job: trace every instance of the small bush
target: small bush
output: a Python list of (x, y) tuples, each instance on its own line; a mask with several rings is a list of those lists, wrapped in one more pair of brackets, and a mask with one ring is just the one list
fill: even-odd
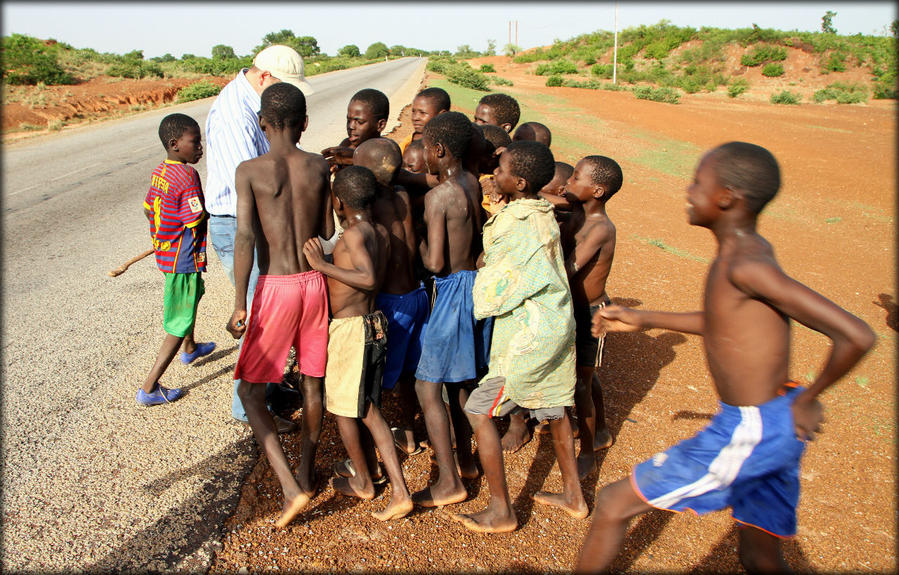
[(480, 72), (483, 73), (494, 73), (496, 72), (495, 67), (491, 64), (482, 64), (480, 68)]
[(514, 86), (513, 82), (507, 79), (500, 77), (491, 77), (490, 80), (494, 85), (503, 86)]
[(634, 88), (633, 92), (638, 99), (644, 99), (658, 102), (676, 104), (679, 102), (679, 93), (676, 89), (667, 87), (654, 88), (649, 86), (639, 86)]
[(770, 102), (774, 104), (798, 104), (801, 100), (801, 94), (791, 92), (787, 90), (785, 90), (779, 93), (772, 94), (770, 98)]
[(832, 83), (824, 89), (816, 91), (813, 96), (814, 103), (821, 103), (828, 100), (834, 100), (840, 104), (862, 103), (868, 100), (868, 90), (864, 85), (856, 84)]
[(543, 64), (539, 64), (536, 69), (535, 74), (541, 76), (548, 75), (571, 74), (577, 74), (577, 67), (573, 62), (566, 60), (557, 60), (550, 63)]
[(548, 87), (555, 87), (562, 86), (564, 81), (562, 77), (558, 75), (554, 75), (549, 77), (548, 77), (545, 85)]
[(592, 75), (607, 79), (611, 78), (613, 74), (613, 64), (594, 64), (590, 69)]
[(469, 88), (481, 91), (489, 91), (489, 85), (487, 77), (473, 68), (465, 62), (445, 67), (445, 75), (450, 82)]
[(177, 102), (186, 102), (206, 98), (217, 95), (221, 91), (221, 87), (204, 80), (190, 84), (177, 92)]
[(841, 52), (831, 52), (824, 64), (824, 72), (841, 72), (846, 70), (846, 54)]
[(441, 74), (446, 74), (447, 67), (457, 64), (455, 60), (448, 58), (429, 58), (426, 70)]
[(765, 63), (786, 60), (786, 49), (780, 46), (761, 45), (746, 53), (741, 58), (741, 64), (745, 66), (752, 67), (758, 66)]
[(784, 69), (781, 64), (773, 63), (769, 63), (764, 66), (762, 70), (762, 74), (767, 77), (778, 77), (784, 75)]
[(744, 93), (749, 87), (749, 82), (744, 78), (737, 78), (732, 80), (727, 89), (729, 98), (735, 98)]
[(0, 45), (3, 65), (3, 82), (12, 85), (34, 85), (41, 82), (47, 85), (74, 84), (75, 80), (58, 62), (56, 51), (50, 51), (42, 41), (25, 35), (13, 34), (8, 37), (4, 37)]

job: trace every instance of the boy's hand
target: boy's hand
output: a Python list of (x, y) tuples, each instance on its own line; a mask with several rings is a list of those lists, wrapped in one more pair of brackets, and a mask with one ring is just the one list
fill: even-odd
[(246, 310), (235, 310), (226, 327), (227, 331), (231, 334), (234, 339), (238, 339), (243, 335), (246, 330), (246, 320), (247, 314)]
[(593, 316), (592, 327), (591, 331), (594, 337), (599, 337), (608, 332), (633, 332), (638, 331), (642, 328), (639, 324), (639, 311), (629, 308), (616, 305), (608, 305), (597, 311)]
[(802, 441), (814, 441), (816, 433), (821, 433), (821, 425), (824, 421), (822, 404), (816, 399), (809, 401), (802, 401), (801, 394), (793, 404), (792, 408), (796, 438)]
[(346, 146), (334, 146), (323, 149), (321, 153), (328, 162), (331, 167), (339, 165), (342, 166), (353, 165), (353, 159), (354, 149)]
[(314, 270), (319, 271), (323, 263), (325, 263), (323, 248), (318, 238), (309, 238), (303, 246), (303, 252), (309, 264)]

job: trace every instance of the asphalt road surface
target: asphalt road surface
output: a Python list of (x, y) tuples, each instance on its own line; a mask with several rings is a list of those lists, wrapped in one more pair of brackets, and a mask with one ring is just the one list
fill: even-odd
[[(161, 381), (188, 390), (184, 398), (171, 405), (148, 408), (137, 406), (134, 398), (162, 343), (162, 276), (149, 256), (115, 279), (106, 273), (150, 247), (148, 227), (141, 208), (153, 168), (165, 157), (156, 133), (161, 117), (176, 111), (191, 115), (203, 126), (212, 98), (29, 140), (3, 149), (3, 198), (2, 431), (2, 571), (205, 569), (219, 545), (221, 525), (236, 505), (241, 482), (257, 456), (250, 429), (230, 419), (232, 376), (238, 349), (224, 328), (233, 307), (233, 290), (210, 246), (206, 290), (197, 318), (196, 339), (217, 342), (216, 352), (191, 366), (182, 366), (177, 357)], [(392, 123), (414, 96), (424, 72), (424, 60), (409, 58), (308, 78), (316, 92), (308, 98), (309, 126), (300, 143), (306, 150), (316, 152), (345, 138), (345, 108), (352, 94), (363, 88), (378, 88), (390, 97)], [(206, 183), (205, 160), (196, 166)]]

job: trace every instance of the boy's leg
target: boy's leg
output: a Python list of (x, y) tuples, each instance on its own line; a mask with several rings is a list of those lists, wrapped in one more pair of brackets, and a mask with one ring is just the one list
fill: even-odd
[(531, 432), (527, 425), (526, 411), (520, 409), (510, 413), (510, 424), (502, 438), (502, 451), (505, 453), (515, 453), (530, 441), (531, 437)]
[(413, 508), (413, 503), (404, 479), (392, 433), (378, 407), (369, 402), (366, 411), (363, 422), (370, 432), (375, 444), (380, 452), (391, 484), (391, 497), (390, 502), (384, 510), (371, 514), (377, 519), (384, 521), (401, 518), (408, 514)]
[(365, 454), (360, 443), (360, 436), (359, 421), (355, 418), (337, 415), (336, 418), (340, 435), (343, 443), (356, 471), (356, 476), (348, 478), (336, 476), (332, 481), (334, 489), (345, 495), (367, 500), (374, 498), (375, 492), (369, 472)]
[(153, 392), (158, 381), (172, 361), (181, 345), (184, 338), (167, 333), (164, 339), (155, 361), (142, 387), (143, 391), (147, 393)]
[(596, 414), (592, 392), (592, 379), (595, 373), (595, 368), (587, 365), (576, 365), (577, 380), (575, 391), (575, 409), (577, 416), (577, 424), (579, 429), (580, 451), (577, 459), (578, 477), (583, 479), (596, 469), (596, 459), (593, 443), (596, 429)]
[(791, 573), (792, 571), (784, 559), (779, 538), (758, 528), (746, 526), (739, 526), (739, 554), (741, 563), (748, 573)]
[(315, 493), (314, 470), (315, 457), (321, 433), (323, 413), (322, 398), (322, 378), (303, 374), (303, 409), (301, 439), (301, 453), (297, 480), (303, 492), (310, 496)]
[(583, 497), (578, 474), (578, 466), (574, 456), (574, 444), (571, 426), (565, 408), (561, 408), (562, 417), (557, 419), (550, 419), (550, 426), (554, 450), (561, 472), (563, 483), (563, 493), (555, 494), (544, 492), (539, 492), (534, 495), (534, 500), (540, 503), (559, 507), (574, 518), (585, 518), (589, 512)]
[(626, 478), (606, 486), (597, 494), (592, 523), (583, 543), (574, 573), (590, 573), (605, 572), (618, 553), (630, 520), (634, 517), (651, 509), (650, 505), (644, 502), (634, 491), (630, 484), (630, 480)]
[(487, 533), (494, 533), (514, 531), (517, 527), (517, 518), (511, 505), (504, 471), (503, 452), (498, 431), (490, 416), (486, 414), (475, 414), (465, 411), (477, 439), (479, 457), (490, 491), (490, 498), (487, 508), (480, 512), (471, 514), (457, 514), (452, 517), (472, 531)]
[(469, 397), (468, 389), (462, 384), (446, 384), (448, 393), (450, 413), (456, 448), (455, 452), (460, 474), (462, 479), (473, 479), (478, 477), (479, 473), (471, 447), (472, 428), (463, 408)]
[(442, 384), (417, 380), (415, 385), (417, 396), (423, 412), (430, 443), (436, 455), (439, 472), (438, 482), (413, 495), (413, 499), (417, 504), (427, 507), (432, 507), (457, 503), (465, 500), (468, 494), (456, 469), (451, 443), (449, 419), (441, 394)]
[(290, 523), (301, 510), (309, 503), (310, 497), (301, 490), (291, 471), (278, 437), (272, 417), (266, 407), (265, 400), (265, 385), (241, 381), (238, 392), (246, 410), (249, 422), (257, 441), (263, 449), (269, 461), (279, 480), (284, 496), (284, 502), (281, 515), (276, 522), (276, 527), (283, 527)]
[(394, 390), (396, 394), (398, 410), (397, 427), (395, 440), (406, 454), (414, 453), (418, 448), (418, 444), (414, 436), (414, 420), (418, 407), (415, 391), (415, 381), (414, 374), (406, 373), (400, 376)]

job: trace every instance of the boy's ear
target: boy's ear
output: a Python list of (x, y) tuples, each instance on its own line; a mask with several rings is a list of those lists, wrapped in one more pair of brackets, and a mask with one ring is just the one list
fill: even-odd
[(168, 143), (168, 149), (175, 152), (179, 151), (178, 148), (178, 144), (177, 146), (178, 139), (174, 138), (171, 138)]
[(512, 129), (512, 127), (511, 123), (504, 123), (499, 126), (502, 128), (508, 133), (511, 133)]
[(716, 204), (718, 208), (725, 210), (733, 207), (736, 202), (742, 198), (742, 194), (737, 190), (729, 186), (721, 186), (716, 196)]
[(305, 132), (308, 126), (308, 122), (309, 120), (308, 113), (305, 117), (304, 123), (303, 125), (302, 132)]
[(386, 126), (387, 120), (385, 119), (379, 119), (377, 123), (377, 131), (379, 134), (383, 131)]
[(444, 157), (446, 154), (446, 150), (445, 146), (441, 143), (436, 143), (435, 146), (435, 152), (438, 158), (439, 157)]
[(605, 196), (606, 191), (606, 187), (601, 185), (594, 185), (594, 189), (593, 196), (596, 199), (600, 199)]

